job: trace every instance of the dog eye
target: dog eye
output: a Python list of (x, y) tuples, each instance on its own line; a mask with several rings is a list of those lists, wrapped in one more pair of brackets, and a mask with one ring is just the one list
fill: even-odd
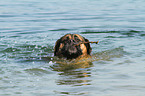
[(64, 44), (65, 42), (66, 44), (69, 39), (69, 37), (67, 37), (63, 40)]
[(70, 40), (69, 39), (69, 37), (67, 37), (63, 40), (66, 41)]
[(66, 40), (69, 40), (69, 37), (66, 37)]

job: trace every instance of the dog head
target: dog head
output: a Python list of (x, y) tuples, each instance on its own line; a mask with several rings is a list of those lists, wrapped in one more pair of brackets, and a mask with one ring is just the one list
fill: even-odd
[(83, 44), (77, 45), (79, 46), (73, 46), (81, 42), (87, 42), (90, 40), (86, 39), (80, 35), (76, 34), (67, 34), (65, 35), (56, 41), (56, 43), (54, 49), (54, 55), (59, 57), (60, 58), (64, 57), (65, 58), (70, 59), (74, 59), (79, 57), (82, 56), (90, 55), (92, 49), (91, 48), (89, 43)]

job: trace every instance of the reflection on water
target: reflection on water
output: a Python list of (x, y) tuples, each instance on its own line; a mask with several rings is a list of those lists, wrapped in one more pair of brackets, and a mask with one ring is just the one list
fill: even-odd
[[(83, 91), (85, 90), (92, 87), (94, 83), (92, 82), (93, 80), (91, 79), (93, 74), (92, 73), (92, 67), (94, 66), (93, 61), (97, 61), (104, 60), (102, 61), (106, 60), (106, 61), (111, 59), (112, 58), (118, 58), (122, 56), (123, 56), (124, 52), (122, 47), (121, 47), (113, 49), (104, 51), (101, 51), (103, 52), (93, 54), (91, 57), (87, 58), (83, 58), (83, 60), (74, 60), (70, 61), (63, 59), (54, 58), (54, 61), (52, 62), (55, 62), (51, 67), (53, 70), (58, 72), (58, 79), (55, 81), (58, 86), (62, 86), (66, 87), (65, 89), (57, 90), (53, 91), (57, 94), (62, 95), (88, 95), (89, 93), (89, 91)], [(81, 87), (80, 91), (79, 88), (79, 87)]]
[(63, 71), (64, 72), (65, 71), (77, 69), (82, 68), (88, 68), (92, 66), (92, 63), (89, 61), (85, 61), (89, 59), (87, 58), (85, 58), (87, 59), (82, 61), (80, 60), (76, 60), (70, 61), (66, 60), (62, 61), (61, 59), (56, 61), (54, 60), (56, 63), (52, 66), (50, 67), (52, 67), (54, 71)]
[(89, 68), (88, 70), (84, 71), (86, 70), (75, 70), (67, 71), (59, 73), (60, 77), (59, 76), (59, 80), (57, 80), (57, 84), (60, 85), (65, 85), (80, 86), (87, 85), (91, 85), (90, 81), (92, 80), (90, 80), (86, 77), (91, 77), (91, 73)]
[[(58, 86), (63, 86), (68, 87), (68, 90), (64, 89), (53, 91), (57, 94), (62, 95), (79, 95), (88, 94), (88, 93), (81, 90), (76, 90), (77, 87), (81, 86), (86, 87), (84, 86), (92, 85), (91, 82), (92, 81), (90, 77), (91, 77), (92, 73), (91, 75), (91, 68), (90, 68), (92, 65), (92, 63), (87, 63), (85, 64), (81, 64), (79, 67), (78, 64), (66, 65), (62, 64), (58, 64), (52, 67), (55, 71), (59, 71), (58, 75), (59, 75), (58, 79), (55, 81)], [(80, 69), (77, 69), (78, 68)]]
[(65, 92), (53, 91), (57, 94), (66, 95), (73, 95), (71, 96), (76, 95), (85, 95), (89, 93), (87, 92)]
[(88, 85), (92, 84), (89, 82), (92, 80), (87, 79), (89, 78), (86, 78), (91, 76), (91, 71), (90, 67), (93, 66), (91, 62), (79, 62), (79, 61), (74, 63), (70, 62), (64, 63), (65, 62), (60, 62), (56, 64), (55, 64), (52, 66), (51, 67), (54, 71), (58, 71), (59, 72), (58, 74), (60, 75), (58, 80), (56, 81), (58, 85), (66, 85), (79, 86)]

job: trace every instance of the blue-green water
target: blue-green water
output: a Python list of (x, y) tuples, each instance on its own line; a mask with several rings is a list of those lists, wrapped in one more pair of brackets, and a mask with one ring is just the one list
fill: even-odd
[[(144, 96), (145, 94), (145, 46), (145, 9), (143, 0), (124, 0), (126, 1), (118, 0), (70, 0), (1, 0), (0, 3), (0, 96), (66, 96), (64, 95), (71, 96)], [(65, 34), (69, 33), (76, 33), (81, 35), (92, 41), (100, 41), (98, 45), (92, 44), (92, 59), (89, 61), (82, 62), (78, 65), (73, 65), (68, 61), (63, 60), (62, 64), (57, 62), (60, 60), (55, 60), (53, 56), (53, 46), (55, 45), (55, 41)], [(65, 61), (67, 65), (63, 65)]]

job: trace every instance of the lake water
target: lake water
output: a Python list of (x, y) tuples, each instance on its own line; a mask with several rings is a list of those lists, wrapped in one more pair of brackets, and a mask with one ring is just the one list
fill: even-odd
[[(143, 0), (73, 0), (1, 0), (0, 3), (0, 96), (145, 96), (145, 27), (145, 8)], [(91, 44), (92, 50), (92, 58), (89, 60), (85, 60), (79, 63), (78, 65), (73, 62), (65, 60), (60, 60), (54, 57), (53, 56), (53, 50), (56, 40), (68, 33), (80, 34), (91, 41), (99, 41), (99, 45)]]

